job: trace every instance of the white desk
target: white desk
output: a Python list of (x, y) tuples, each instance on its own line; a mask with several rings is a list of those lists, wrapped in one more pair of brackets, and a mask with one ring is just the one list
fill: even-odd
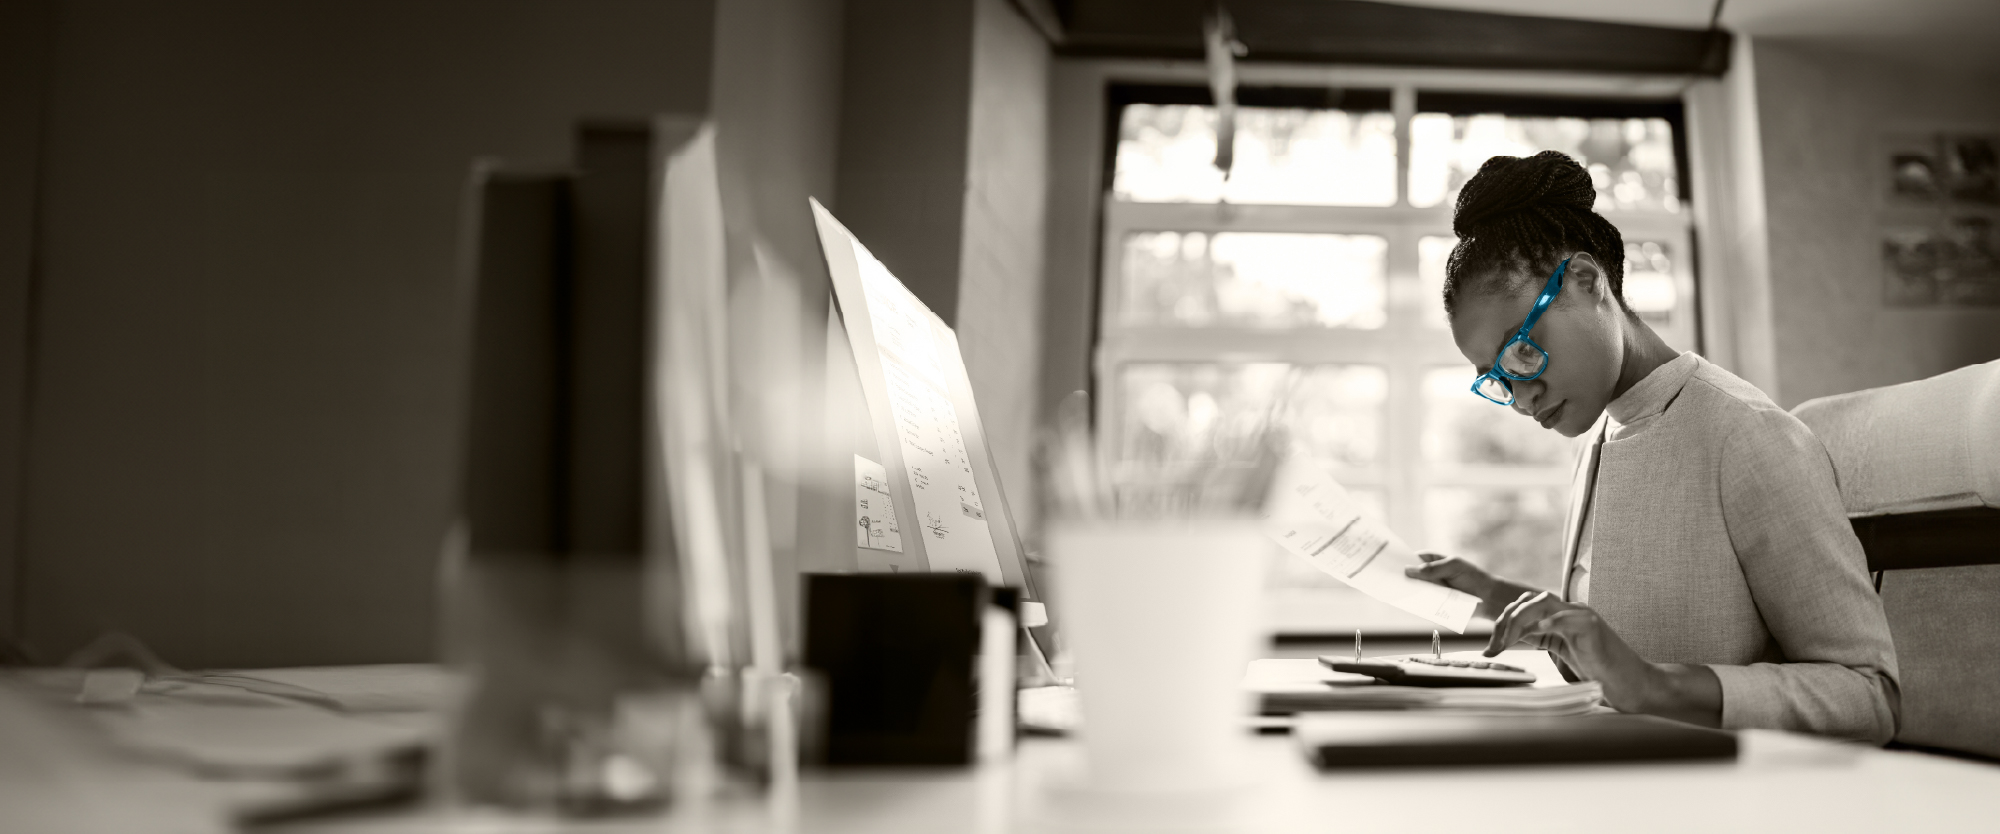
[[(1440, 814), (1464, 813), (1473, 818), (1466, 829), (1482, 832), (1721, 832), (1966, 831), (1999, 826), (2000, 767), (1915, 753), (1859, 748), (1778, 732), (1751, 732), (1743, 735), (1744, 753), (1736, 763), (1437, 769), (1319, 774), (1308, 767), (1287, 736), (1260, 737), (1254, 748), (1264, 814), (1233, 829), (1248, 832), (1439, 830)], [(1049, 812), (1047, 784), (1066, 780), (1079, 764), (1079, 746), (1060, 739), (1028, 739), (1012, 764), (959, 771), (884, 771), (810, 775), (799, 785), (795, 826), (774, 825), (760, 814), (746, 812), (680, 817), (663, 826), (660, 822), (564, 823), (430, 812), (285, 827), (281, 831), (320, 834), (494, 834), (531, 831), (630, 832), (757, 832), (792, 830), (817, 834), (989, 834), (1091, 830), (1074, 827)]]
[[(2000, 767), (1915, 753), (1856, 747), (1786, 733), (1743, 733), (1743, 755), (1735, 762), (1500, 768), (1461, 768), (1319, 773), (1308, 767), (1288, 736), (1260, 736), (1254, 742), (1252, 769), (1264, 815), (1235, 829), (1254, 832), (1437, 830), (1452, 813), (1474, 818), (1464, 828), (1481, 832), (1620, 831), (1771, 832), (2000, 830)], [(975, 769), (846, 771), (809, 774), (796, 788), (793, 825), (776, 824), (758, 809), (732, 808), (699, 815), (680, 811), (667, 820), (580, 822), (423, 810), (287, 825), (274, 830), (320, 834), (502, 834), (506, 832), (811, 832), (815, 834), (987, 834), (1078, 830), (1050, 808), (1051, 785), (1074, 784), (1081, 748), (1067, 739), (1029, 738), (1009, 763)], [(33, 716), (0, 697), (0, 831), (217, 831), (216, 803), (261, 792), (257, 785), (216, 786), (90, 753), (47, 732), (56, 716)], [(315, 711), (313, 707), (268, 705), (246, 708)], [(404, 710), (398, 723), (430, 718)]]

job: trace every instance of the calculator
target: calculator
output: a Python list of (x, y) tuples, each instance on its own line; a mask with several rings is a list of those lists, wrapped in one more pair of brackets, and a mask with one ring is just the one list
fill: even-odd
[(1401, 658), (1373, 658), (1363, 659), (1322, 655), (1318, 662), (1335, 671), (1364, 674), (1395, 685), (1433, 687), (1491, 687), (1524, 686), (1536, 682), (1534, 674), (1516, 666), (1488, 661), (1473, 661), (1417, 656)]

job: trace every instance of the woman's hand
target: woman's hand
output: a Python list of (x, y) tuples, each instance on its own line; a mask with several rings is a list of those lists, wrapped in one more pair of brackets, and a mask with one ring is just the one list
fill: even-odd
[(1534, 590), (1494, 576), (1478, 566), (1460, 558), (1429, 552), (1419, 552), (1418, 556), (1425, 564), (1404, 569), (1406, 576), (1434, 583), (1470, 594), (1482, 600), (1482, 615), (1497, 618), (1499, 611), (1522, 594)]
[(1596, 612), (1586, 605), (1564, 601), (1547, 592), (1531, 592), (1520, 595), (1501, 612), (1484, 655), (1491, 657), (1522, 640), (1550, 638), (1541, 642), (1584, 678), (1601, 683), (1607, 703), (1620, 711), (1659, 715), (1714, 727), (1720, 723), (1721, 693), (1719, 682), (1706, 666), (1649, 663), (1628, 646)]
[(1487, 600), (1495, 590), (1496, 579), (1483, 569), (1463, 559), (1430, 552), (1419, 552), (1418, 556), (1425, 564), (1404, 569), (1406, 576), (1434, 583)]

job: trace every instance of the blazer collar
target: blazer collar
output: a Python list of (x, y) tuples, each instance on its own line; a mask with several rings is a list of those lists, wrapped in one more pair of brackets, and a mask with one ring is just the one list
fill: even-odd
[(1645, 418), (1661, 413), (1679, 393), (1698, 367), (1701, 360), (1693, 351), (1684, 351), (1676, 358), (1656, 368), (1631, 388), (1608, 404), (1606, 410), (1611, 419), (1622, 425), (1629, 425)]
[(1589, 432), (1589, 438), (1579, 457), (1572, 481), (1570, 506), (1564, 528), (1561, 575), (1556, 592), (1563, 599), (1569, 602), (1570, 576), (1576, 562), (1581, 543), (1581, 523), (1583, 516), (1591, 507), (1600, 452), (1608, 426), (1608, 418), (1601, 417)]

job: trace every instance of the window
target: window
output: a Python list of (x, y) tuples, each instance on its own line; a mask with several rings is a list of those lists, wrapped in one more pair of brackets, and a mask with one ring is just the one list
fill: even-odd
[[(1626, 235), (1626, 299), (1670, 344), (1694, 349), (1696, 321), (1678, 101), (1541, 98), (1387, 89), (1242, 88), (1232, 172), (1226, 181), (1213, 166), (1217, 119), (1204, 87), (1113, 86), (1103, 226), (1100, 317), (1095, 358), (1100, 424), (1125, 463), (1199, 459), (1259, 424), (1276, 402), (1295, 439), (1414, 546), (1464, 555), (1502, 574), (1548, 588), (1556, 585), (1575, 442), (1542, 430), (1529, 419), (1477, 399), (1467, 391), (1473, 372), (1451, 342), (1440, 298), (1455, 194), (1488, 157), (1554, 148), (1580, 159), (1599, 185), (1597, 208)], [(1395, 631), (1429, 630), (1426, 623), (1360, 597), (1297, 558), (1273, 548), (1270, 599), (1281, 631), (1328, 634), (1358, 627)]]

